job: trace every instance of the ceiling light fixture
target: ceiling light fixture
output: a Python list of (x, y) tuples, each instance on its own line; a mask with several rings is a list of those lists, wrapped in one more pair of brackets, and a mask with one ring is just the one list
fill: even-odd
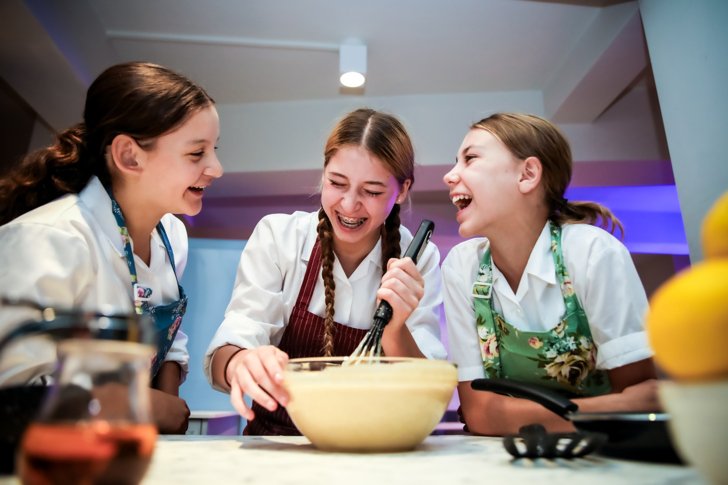
[(350, 43), (341, 44), (339, 51), (340, 59), (340, 83), (344, 86), (350, 88), (357, 88), (364, 85), (367, 66), (367, 46), (362, 44)]

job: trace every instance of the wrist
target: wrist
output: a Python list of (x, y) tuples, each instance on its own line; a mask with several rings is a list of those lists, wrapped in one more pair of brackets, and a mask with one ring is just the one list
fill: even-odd
[(224, 366), (223, 373), (223, 379), (227, 387), (230, 388), (231, 386), (230, 379), (228, 375), (228, 371), (233, 358), (244, 350), (243, 348), (239, 348), (232, 353), (227, 360)]

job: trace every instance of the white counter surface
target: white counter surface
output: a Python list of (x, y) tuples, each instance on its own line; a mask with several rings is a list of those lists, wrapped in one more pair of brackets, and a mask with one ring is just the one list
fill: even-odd
[(508, 485), (526, 483), (534, 485), (555, 484), (565, 485), (632, 484), (705, 484), (694, 469), (686, 466), (658, 464), (609, 459), (595, 455), (575, 460), (512, 460), (501, 444), (501, 439), (466, 435), (429, 436), (415, 451), (389, 454), (356, 454), (323, 452), (316, 449), (303, 437), (267, 437), (161, 436), (151, 465), (143, 484), (286, 484), (305, 485), (312, 484), (371, 485), (400, 484), (449, 484)]
[[(513, 460), (502, 447), (501, 439), (466, 435), (431, 435), (415, 451), (389, 454), (356, 454), (323, 452), (315, 449), (304, 437), (181, 436), (161, 436), (158, 440), (153, 459), (143, 483), (147, 485), (221, 484), (320, 485), (336, 484), (345, 485), (433, 484), (444, 485), (509, 485), (526, 484), (530, 485), (671, 484), (707, 485), (692, 467), (610, 459), (596, 455), (574, 460)], [(0, 477), (0, 485), (19, 485), (17, 477)]]

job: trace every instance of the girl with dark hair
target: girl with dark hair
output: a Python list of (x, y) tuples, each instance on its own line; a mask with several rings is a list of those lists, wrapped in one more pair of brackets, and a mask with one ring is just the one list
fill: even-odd
[[(299, 434), (284, 409), (288, 397), (281, 385), (283, 369), (289, 357), (349, 356), (370, 327), (378, 298), (388, 301), (394, 309), (392, 320), (385, 328), (382, 344), (387, 356), (446, 357), (439, 339), (439, 315), (440, 293), (439, 252), (433, 244), (428, 244), (416, 267), (410, 258), (398, 259), (413, 237), (400, 223), (399, 211), (414, 181), (414, 152), (410, 139), (401, 123), (393, 116), (369, 109), (360, 109), (346, 115), (333, 130), (325, 146), (321, 194), (321, 208), (318, 212), (268, 215), (258, 223), (242, 254), (232, 297), (223, 321), (207, 350), (205, 372), (214, 388), (230, 393), (233, 405), (249, 421), (245, 434)], [(245, 393), (254, 401), (249, 410), (242, 398)]]
[(444, 298), (451, 357), (458, 366), (461, 413), (469, 430), (478, 434), (498, 435), (516, 433), (522, 425), (538, 422), (557, 432), (572, 429), (570, 423), (533, 402), (470, 389), (470, 382), (478, 378), (507, 378), (553, 388), (576, 398), (580, 411), (659, 410), (656, 395), (655, 372), (643, 325), (648, 301), (627, 248), (611, 234), (622, 225), (606, 207), (590, 202), (569, 202), (563, 197), (572, 175), (572, 157), (568, 142), (557, 127), (538, 116), (500, 112), (473, 124), (460, 146), (453, 169), (443, 177), (456, 208), (460, 235), (471, 239), (453, 247), (442, 265)]
[[(219, 135), (219, 119), (213, 101), (203, 89), (179, 74), (155, 64), (133, 62), (112, 66), (99, 75), (88, 89), (82, 122), (59, 134), (55, 143), (28, 156), (15, 172), (0, 183), (0, 287), (6, 298), (30, 300), (42, 305), (116, 313), (150, 313), (162, 338), (153, 365), (153, 407), (161, 432), (184, 431), (189, 412), (184, 401), (176, 396), (188, 367), (187, 338), (179, 328), (187, 301), (179, 281), (187, 259), (187, 235), (183, 223), (171, 214), (196, 215), (201, 209), (204, 189), (223, 173), (214, 149)], [(53, 366), (56, 353), (29, 345), (16, 346), (16, 352), (2, 361), (0, 384), (45, 382)], [(8, 319), (0, 317), (1, 327), (9, 326)]]

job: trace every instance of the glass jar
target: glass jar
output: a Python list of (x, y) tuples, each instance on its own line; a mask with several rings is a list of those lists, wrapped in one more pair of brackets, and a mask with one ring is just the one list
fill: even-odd
[(151, 415), (149, 377), (150, 362), (154, 352), (152, 345), (131, 342), (88, 339), (63, 339), (57, 344), (59, 364), (53, 377), (54, 382), (45, 399), (38, 418), (28, 426), (23, 436), (17, 463), (18, 476), (24, 484), (49, 483), (104, 483), (135, 484), (140, 482), (146, 471), (152, 456), (157, 434)]

